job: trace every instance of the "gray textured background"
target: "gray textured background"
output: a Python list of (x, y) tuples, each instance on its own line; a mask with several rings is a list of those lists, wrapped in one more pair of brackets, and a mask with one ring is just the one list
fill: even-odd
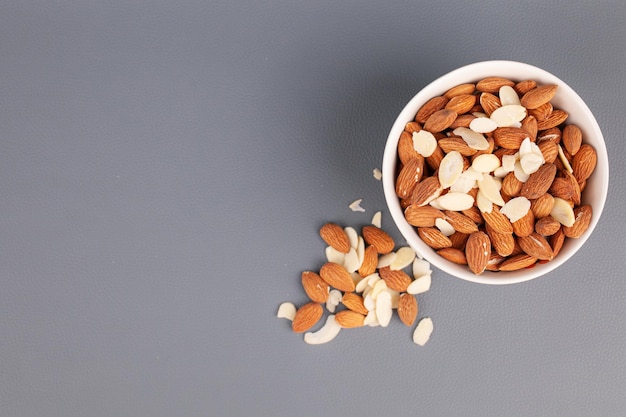
[[(626, 410), (626, 281), (624, 140), (626, 6), (623, 1), (439, 1), (110, 1), (4, 1), (0, 7), (0, 382), (0, 416), (326, 416), (418, 415), (441, 416), (619, 416)], [(599, 227), (578, 256), (548, 277), (513, 286), (491, 287), (465, 282), (435, 271), (432, 291), (420, 297), (420, 316), (432, 316), (436, 329), (426, 347), (413, 345), (410, 330), (395, 319), (389, 327), (346, 331), (328, 345), (308, 346), (274, 315), (281, 301), (304, 302), (299, 277), (301, 270), (319, 267), (324, 258), (318, 227), (328, 220), (359, 228), (383, 209), (383, 226), (402, 242), (384, 206), (381, 184), (372, 178), (371, 169), (380, 166), (386, 135), (400, 109), (423, 86), (457, 66), (488, 59), (521, 60), (552, 72), (575, 88), (595, 113), (607, 141), (612, 167), (609, 199)], [(346, 206), (361, 197), (366, 213), (353, 213)]]

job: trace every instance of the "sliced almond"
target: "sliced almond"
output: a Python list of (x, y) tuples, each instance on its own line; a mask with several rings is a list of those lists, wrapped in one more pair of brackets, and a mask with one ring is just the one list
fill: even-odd
[(393, 313), (392, 306), (391, 294), (387, 292), (383, 291), (377, 296), (376, 301), (376, 315), (378, 323), (383, 327), (387, 327), (390, 322)]
[(504, 105), (496, 109), (491, 113), (490, 118), (500, 127), (507, 127), (514, 126), (520, 123), (527, 115), (526, 108), (520, 105), (512, 104)]
[(483, 134), (474, 131), (469, 128), (461, 127), (456, 128), (452, 131), (455, 135), (459, 136), (472, 148), (478, 150), (485, 150), (489, 148), (489, 143)]
[(416, 256), (415, 251), (409, 247), (400, 247), (396, 252), (396, 256), (393, 262), (389, 266), (391, 270), (401, 270), (407, 267), (412, 264)]
[(413, 334), (413, 339), (414, 343), (420, 346), (424, 346), (429, 340), (434, 329), (433, 322), (431, 318), (427, 317), (420, 320)]
[(294, 304), (290, 302), (284, 302), (280, 304), (280, 305), (277, 312), (277, 318), (284, 318), (288, 320), (293, 321), (294, 318), (296, 313), (296, 308)]
[(487, 117), (474, 117), (469, 124), (469, 128), (475, 132), (480, 133), (486, 133), (493, 132), (498, 126), (496, 122), (491, 119)]
[(521, 105), (519, 96), (512, 86), (508, 85), (503, 85), (499, 90), (498, 96), (499, 96), (502, 106), (511, 105)]
[(495, 179), (490, 175), (484, 173), (482, 180), (478, 181), (478, 188), (488, 200), (497, 205), (501, 206), (505, 203), (500, 193), (500, 188), (499, 184), (497, 184)]
[(412, 281), (407, 288), (406, 291), (409, 294), (415, 295), (426, 292), (431, 288), (432, 280), (430, 272), (429, 274), (423, 275), (416, 279)]
[(573, 226), (576, 219), (573, 209), (567, 201), (557, 197), (555, 197), (553, 207), (550, 213), (550, 215), (558, 221), (564, 226), (569, 227)]
[(503, 205), (500, 211), (502, 214), (506, 215), (511, 223), (513, 223), (524, 217), (530, 210), (531, 206), (531, 202), (525, 197), (516, 197), (511, 199)]
[(474, 203), (474, 198), (470, 195), (465, 193), (457, 192), (449, 192), (437, 198), (436, 201), (437, 206), (445, 210), (461, 211), (470, 208)]
[(496, 155), (492, 154), (482, 154), (473, 159), (472, 166), (473, 169), (479, 172), (488, 173), (492, 172), (501, 165), (500, 160)]
[(437, 146), (437, 141), (434, 135), (430, 132), (426, 130), (421, 130), (412, 134), (413, 142), (413, 146), (416, 152), (418, 152), (421, 156), (426, 157), (430, 157), (434, 153)]
[(310, 344), (321, 344), (329, 342), (335, 338), (341, 330), (341, 326), (335, 321), (335, 315), (329, 315), (323, 327), (315, 332), (309, 332), (305, 333), (304, 338), (305, 343)]

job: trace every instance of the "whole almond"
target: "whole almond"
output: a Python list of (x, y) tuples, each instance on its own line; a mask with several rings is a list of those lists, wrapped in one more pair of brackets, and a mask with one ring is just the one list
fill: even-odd
[(411, 197), (411, 201), (413, 205), (420, 206), (424, 206), (429, 203), (440, 195), (443, 189), (441, 185), (437, 176), (433, 175), (425, 178), (416, 185), (414, 189)]
[(301, 333), (307, 331), (317, 323), (321, 318), (323, 314), (323, 310), (322, 306), (318, 303), (314, 302), (310, 302), (302, 306), (297, 310), (294, 318), (292, 322), (292, 330), (297, 333)]
[(519, 149), (522, 142), (527, 136), (528, 138), (528, 133), (524, 129), (516, 127), (499, 127), (493, 132), (493, 136), (495, 144), (500, 147), (508, 149), (517, 150)]
[(309, 298), (313, 301), (318, 303), (322, 303), (326, 302), (329, 294), (329, 286), (317, 273), (310, 271), (304, 271), (301, 275), (301, 282), (305, 292)]
[(500, 271), (514, 271), (529, 267), (535, 264), (538, 258), (536, 258), (524, 253), (518, 255), (512, 256), (500, 263), (499, 268)]
[(536, 199), (531, 201), (531, 209), (534, 214), (536, 219), (539, 219), (549, 215), (552, 210), (554, 206), (554, 198), (550, 193), (546, 193)]
[(351, 275), (342, 265), (332, 262), (327, 262), (321, 267), (319, 275), (330, 286), (344, 292), (351, 292), (355, 290), (355, 285)]
[(542, 142), (540, 141), (548, 140), (553, 142), (557, 144), (560, 144), (562, 135), (562, 133), (561, 129), (557, 127), (552, 127), (554, 128), (547, 129), (542, 131), (538, 133), (538, 140), (540, 144)]
[[(553, 181), (548, 191), (548, 193), (555, 197), (561, 198), (565, 200), (572, 200), (576, 192), (573, 184), (568, 178), (564, 177), (556, 177)], [(579, 183), (576, 183), (577, 188)]]
[(447, 109), (452, 110), (459, 115), (467, 113), (471, 110), (476, 103), (477, 97), (472, 94), (463, 94), (452, 97), (445, 107)]
[(554, 256), (556, 257), (562, 248), (565, 238), (564, 227), (562, 226), (556, 233), (549, 237), (549, 242), (552, 248)]
[(538, 220), (535, 224), (535, 231), (541, 235), (546, 236), (552, 236), (560, 229), (561, 225), (557, 220), (552, 217), (553, 216), (548, 215), (548, 216), (542, 218)]
[(438, 144), (445, 153), (449, 153), (453, 151), (457, 151), (464, 156), (471, 156), (477, 153), (478, 151), (472, 148), (460, 137), (455, 136), (451, 136), (438, 141)]
[(478, 231), (478, 227), (474, 221), (470, 218), (463, 214), (459, 212), (453, 211), (445, 211), (444, 214), (445, 215), (444, 219), (458, 232), (466, 234), (470, 234), (476, 231)]
[(363, 277), (369, 276), (375, 272), (378, 264), (378, 254), (377, 249), (373, 246), (367, 246), (364, 251), (363, 258), (361, 265), (358, 269), (359, 275)]
[(443, 109), (449, 100), (446, 96), (437, 96), (427, 101), (417, 112), (415, 117), (415, 121), (422, 124), (434, 113), (439, 110)]
[(364, 315), (368, 315), (368, 311), (364, 304), (363, 298), (359, 295), (355, 293), (345, 293), (342, 298), (342, 303), (348, 309)]
[(457, 113), (453, 110), (448, 109), (444, 108), (433, 113), (425, 122), (423, 128), (428, 131), (433, 133), (442, 131), (449, 127), (453, 123), (457, 116)]
[(518, 236), (527, 236), (534, 232), (535, 220), (534, 214), (532, 210), (528, 210), (528, 211), (523, 217), (512, 223), (513, 228), (513, 232)]
[(433, 153), (428, 157), (426, 159), (427, 164), (432, 171), (436, 171), (438, 169), (441, 162), (445, 155), (441, 148), (437, 145)]
[(365, 315), (349, 310), (343, 310), (335, 313), (335, 321), (343, 328), (355, 328), (364, 326)]
[(481, 80), (476, 83), (476, 90), (483, 92), (497, 93), (502, 86), (508, 86), (512, 87), (516, 84), (514, 82), (506, 78), (493, 76), (494, 77), (488, 77)]
[(501, 103), (499, 97), (491, 93), (487, 92), (484, 92), (480, 95), (479, 100), (480, 104), (485, 114), (489, 116), (498, 108), (501, 107)]
[(398, 144), (398, 156), (402, 164), (407, 164), (411, 159), (416, 158), (423, 158), (415, 149), (413, 143), (413, 139), (412, 134), (406, 131), (403, 131), (400, 136)]
[(553, 163), (557, 159), (558, 155), (558, 147), (556, 143), (551, 141), (541, 141), (538, 146), (544, 158), (545, 162), (549, 163)]
[(461, 265), (466, 265), (467, 261), (465, 253), (463, 250), (452, 247), (444, 248), (437, 251), (437, 254), (449, 261)]
[(486, 224), (485, 230), (489, 237), (491, 242), (492, 248), (497, 254), (503, 257), (506, 257), (511, 255), (515, 247), (515, 239), (512, 233), (500, 233), (496, 231), (488, 224)]
[(585, 205), (574, 208), (575, 222), (571, 227), (563, 227), (563, 230), (566, 237), (573, 238), (579, 238), (589, 227), (592, 217), (592, 209), (590, 205)]
[(535, 141), (537, 137), (538, 131), (538, 127), (537, 120), (533, 115), (529, 115), (521, 121), (521, 128), (528, 133), (528, 137), (533, 141)]
[(541, 105), (534, 109), (528, 109), (529, 114), (535, 118), (537, 122), (537, 129), (540, 121), (544, 121), (548, 118), (553, 111), (554, 110), (553, 105), (549, 102), (548, 102)]
[(522, 106), (526, 107), (528, 109), (534, 109), (545, 103), (550, 102), (557, 92), (558, 86), (554, 84), (547, 84), (538, 86), (528, 91), (524, 94), (520, 100)]
[(471, 233), (467, 241), (465, 251), (467, 263), (471, 271), (477, 274), (481, 274), (485, 269), (489, 260), (491, 252), (491, 243), (487, 234), (481, 231)]
[(404, 214), (407, 222), (413, 226), (418, 227), (434, 227), (437, 218), (444, 218), (444, 214), (439, 210), (429, 205), (421, 206), (411, 204), (405, 209)]
[(537, 126), (539, 130), (544, 130), (561, 125), (563, 123), (566, 121), (569, 115), (568, 113), (560, 109), (554, 109), (547, 118), (541, 121), (538, 121), (538, 126)]
[(364, 240), (366, 244), (374, 246), (379, 254), (385, 254), (389, 253), (394, 250), (395, 244), (394, 239), (384, 231), (376, 226), (371, 225), (367, 225), (362, 228), (362, 235)]
[(459, 115), (455, 120), (450, 126), (449, 129), (454, 129), (458, 127), (469, 127), (472, 121), (477, 117), (470, 113), (466, 113), (466, 114)]
[(595, 169), (597, 162), (597, 154), (594, 148), (588, 144), (583, 144), (573, 158), (572, 165), (573, 174), (579, 184), (589, 178)]
[(448, 237), (443, 234), (440, 230), (432, 227), (422, 227), (417, 229), (418, 234), (424, 243), (436, 250), (441, 249), (452, 246), (452, 243)]
[(400, 295), (398, 302), (397, 312), (400, 319), (406, 326), (412, 326), (415, 321), (417, 317), (418, 311), (418, 304), (415, 296), (411, 294), (405, 293)]
[(505, 215), (500, 212), (499, 207), (494, 204), (491, 213), (483, 212), (482, 214), (484, 221), (490, 225), (494, 230), (500, 233), (513, 233), (513, 227), (509, 219)]
[(470, 234), (466, 234), (458, 232), (454, 232), (452, 235), (448, 236), (449, 240), (450, 240), (452, 245), (451, 248), (459, 249), (460, 250), (464, 251), (467, 239), (468, 239), (469, 235)]
[(553, 259), (554, 254), (552, 249), (549, 243), (544, 237), (537, 233), (534, 232), (527, 236), (520, 236), (517, 240), (520, 246), (525, 253), (540, 260), (549, 260)]
[(423, 129), (422, 128), (421, 126), (418, 122), (412, 121), (410, 121), (406, 123), (405, 127), (405, 131), (412, 135), (412, 133), (417, 132), (418, 132)]
[(444, 92), (444, 96), (450, 99), (456, 96), (462, 95), (473, 94), (475, 90), (475, 84), (469, 83), (464, 83), (466, 84), (461, 84), (451, 88), (445, 93)]
[(472, 221), (478, 225), (480, 225), (484, 223), (484, 219), (481, 214), (479, 209), (475, 206), (473, 206), (468, 209), (461, 211), (461, 213), (470, 218)]
[(535, 80), (524, 80), (519, 82), (513, 86), (514, 90), (519, 94), (517, 95), (523, 96), (524, 94), (537, 86), (537, 84)]
[(411, 284), (412, 280), (404, 271), (400, 270), (393, 270), (387, 266), (379, 269), (379, 273), (380, 277), (384, 280), (388, 288), (397, 291), (402, 292), (406, 291), (409, 284)]
[(330, 246), (338, 251), (342, 253), (348, 253), (351, 247), (349, 239), (346, 233), (343, 228), (336, 224), (332, 223), (327, 223), (321, 227), (320, 232), (319, 232), (322, 239)]
[(518, 196), (521, 190), (523, 183), (515, 176), (514, 172), (510, 172), (502, 179), (502, 184), (501, 193), (511, 197), (515, 197)]
[(538, 198), (548, 191), (554, 179), (557, 172), (557, 168), (555, 164), (546, 163), (539, 168), (536, 172), (532, 173), (522, 187), (520, 195), (530, 200)]
[(420, 154), (419, 157), (416, 157), (409, 160), (402, 168), (396, 179), (396, 193), (399, 198), (406, 198), (412, 195), (412, 193), (417, 183), (421, 180), (424, 173), (424, 167), (425, 163), (423, 158)]
[(562, 132), (562, 143), (565, 148), (571, 155), (575, 155), (578, 151), (582, 144), (582, 132), (579, 127), (573, 124), (568, 124), (570, 125), (565, 126)]

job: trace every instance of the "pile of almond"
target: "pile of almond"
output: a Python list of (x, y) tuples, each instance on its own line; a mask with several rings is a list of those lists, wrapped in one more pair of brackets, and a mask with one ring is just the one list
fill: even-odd
[(477, 82), (457, 85), (440, 96), (431, 98), (418, 111), (413, 121), (407, 123), (398, 143), (399, 167), (395, 185), (407, 221), (416, 228), (420, 238), (446, 260), (468, 266), (473, 273), (480, 274), (484, 271), (514, 271), (552, 260), (559, 252), (566, 238), (578, 238), (588, 229), (592, 216), (592, 207), (582, 203), (581, 194), (597, 163), (596, 150), (585, 142), (580, 128), (568, 122), (568, 113), (553, 106), (551, 102), (558, 89), (557, 85), (539, 85), (533, 80), (514, 81), (500, 77), (488, 77)]
[[(286, 302), (280, 305), (277, 316), (292, 320), (292, 330), (297, 333), (305, 333), (304, 342), (311, 344), (319, 344), (328, 342), (336, 337), (341, 329), (362, 327), (389, 326), (395, 309), (400, 320), (407, 326), (412, 326), (418, 317), (418, 306), (416, 295), (430, 290), (431, 280), (430, 264), (417, 256), (415, 252), (407, 246), (396, 249), (394, 240), (376, 224), (364, 226), (360, 236), (353, 227), (342, 227), (334, 223), (327, 223), (320, 230), (320, 236), (327, 245), (325, 252), (327, 260), (318, 271), (303, 271), (301, 277), (302, 286), (310, 301), (296, 309), (294, 303)], [(425, 345), (433, 329), (431, 318), (423, 318), (416, 327), (412, 337), (416, 344)], [(322, 327), (314, 332), (307, 332), (322, 320), (326, 309), (328, 314)], [(378, 212), (374, 217), (375, 223), (381, 220)], [(411, 268), (411, 275), (404, 271)]]

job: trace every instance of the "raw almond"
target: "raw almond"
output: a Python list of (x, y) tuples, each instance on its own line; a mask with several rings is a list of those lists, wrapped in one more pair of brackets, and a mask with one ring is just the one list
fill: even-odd
[(571, 124), (565, 126), (562, 132), (562, 143), (565, 148), (569, 153), (571, 155), (575, 156), (582, 144), (582, 132), (578, 126)]
[(553, 84), (547, 84), (545, 85), (538, 86), (528, 91), (524, 94), (520, 100), (521, 104), (528, 109), (534, 109), (538, 107), (543, 104), (550, 102), (555, 95), (558, 88), (558, 86)]
[(507, 196), (514, 197), (518, 196), (524, 183), (518, 180), (514, 173), (515, 172), (510, 172), (503, 178), (501, 192)]
[(363, 259), (361, 264), (358, 270), (359, 275), (363, 277), (369, 276), (375, 272), (377, 267), (378, 261), (378, 253), (375, 247), (370, 245), (366, 247), (363, 253)]
[(518, 150), (523, 140), (529, 136), (528, 132), (521, 128), (515, 127), (498, 127), (493, 133), (494, 141), (497, 146), (508, 149)]
[(427, 245), (436, 250), (441, 249), (452, 246), (450, 239), (437, 229), (432, 227), (423, 227), (417, 229), (418, 233), (420, 237)]
[(380, 277), (384, 280), (388, 288), (397, 291), (402, 292), (406, 291), (409, 284), (411, 284), (412, 280), (404, 271), (400, 270), (393, 270), (388, 267), (384, 267), (379, 269), (379, 273)]
[(415, 296), (410, 294), (405, 293), (400, 295), (398, 302), (397, 312), (400, 319), (406, 326), (412, 326), (415, 321), (417, 317), (418, 311), (418, 304)]
[(466, 265), (467, 261), (465, 253), (463, 250), (452, 247), (444, 248), (437, 251), (437, 254), (449, 261), (461, 265)]
[(546, 119), (538, 122), (538, 129), (543, 130), (558, 126), (565, 122), (568, 117), (568, 113), (564, 111), (559, 109), (554, 109)]
[(425, 178), (416, 185), (414, 189), (412, 194), (411, 199), (412, 204), (419, 206), (425, 206), (440, 195), (443, 190), (439, 181), (438, 177), (433, 175), (429, 177)]
[(351, 274), (341, 265), (333, 262), (327, 262), (321, 267), (319, 275), (328, 285), (341, 291), (348, 292), (354, 291), (355, 287), (354, 281)]
[(406, 131), (411, 134), (415, 132), (418, 132), (423, 129), (422, 128), (420, 124), (417, 122), (413, 121), (409, 121), (405, 126), (405, 131)]
[[(552, 183), (548, 191), (552, 196), (561, 198), (565, 200), (572, 200), (575, 194), (574, 186), (567, 177), (556, 177)], [(576, 183), (577, 187), (579, 185)]]
[(492, 248), (499, 256), (506, 257), (511, 255), (515, 247), (515, 239), (512, 233), (500, 233), (496, 231), (490, 226), (487, 223), (485, 229), (489, 237), (491, 242)]
[(495, 95), (491, 93), (487, 92), (483, 92), (480, 96), (479, 101), (483, 109), (484, 113), (489, 116), (497, 109), (501, 107), (501, 103), (499, 98)]
[(518, 93), (518, 95), (522, 96), (529, 91), (537, 86), (537, 84), (535, 80), (524, 80), (519, 82), (513, 86), (514, 90)]
[(528, 210), (528, 212), (521, 218), (512, 223), (513, 228), (513, 232), (518, 236), (528, 236), (534, 232), (535, 219), (534, 214), (532, 210)]
[(476, 224), (472, 219), (461, 213), (456, 211), (444, 211), (445, 216), (444, 219), (453, 227), (455, 231), (466, 234), (470, 234), (478, 230), (478, 226)]
[(361, 314), (366, 315), (368, 314), (368, 311), (364, 304), (363, 298), (359, 295), (355, 293), (345, 293), (342, 298), (341, 302), (348, 309)]
[(445, 153), (455, 151), (459, 152), (462, 156), (471, 156), (477, 153), (478, 151), (470, 147), (461, 137), (455, 136), (450, 136), (452, 137), (445, 138), (438, 141), (438, 144)]
[(517, 240), (522, 250), (527, 254), (540, 260), (550, 260), (554, 257), (553, 251), (549, 243), (544, 237), (537, 233), (534, 232), (527, 236), (520, 236)]
[(444, 218), (444, 214), (439, 210), (429, 205), (419, 206), (412, 204), (406, 208), (404, 212), (405, 217), (408, 223), (416, 227), (434, 227), (437, 218)]
[(355, 328), (364, 326), (365, 315), (349, 310), (343, 310), (335, 313), (335, 321), (343, 328)]
[(538, 134), (538, 140), (539, 142), (547, 140), (551, 141), (557, 144), (561, 142), (562, 133), (561, 129), (557, 127), (552, 127), (554, 128), (547, 129), (539, 133)]
[(554, 198), (550, 193), (546, 193), (536, 199), (531, 201), (531, 209), (535, 216), (535, 218), (539, 219), (549, 215), (554, 205)]
[(549, 242), (553, 250), (554, 256), (557, 256), (560, 251), (561, 250), (564, 243), (565, 236), (564, 229), (563, 231), (564, 227), (563, 225), (556, 233), (549, 237)]
[(485, 269), (489, 260), (491, 252), (491, 243), (487, 234), (481, 231), (470, 234), (466, 244), (465, 252), (468, 266), (475, 274), (481, 274)]
[(469, 114), (463, 114), (458, 116), (449, 128), (454, 129), (458, 127), (469, 127), (474, 119), (477, 117), (473, 115), (468, 113)]
[(426, 157), (426, 162), (431, 170), (435, 171), (438, 169), (441, 162), (445, 155), (441, 148), (437, 145), (434, 149), (432, 154), (430, 156)]
[(595, 150), (590, 144), (583, 144), (573, 158), (572, 165), (573, 174), (579, 184), (589, 178), (595, 169), (597, 162), (597, 155)]
[(329, 286), (317, 273), (310, 271), (304, 271), (301, 275), (301, 282), (305, 292), (310, 299), (315, 302), (319, 303), (323, 303), (327, 301), (329, 292)]
[(477, 82), (476, 87), (477, 90), (483, 92), (497, 93), (502, 86), (510, 86), (512, 87), (516, 84), (512, 81), (503, 77), (499, 77), (493, 76), (495, 77), (488, 77), (481, 80)]
[(497, 205), (493, 205), (492, 211), (490, 213), (484, 212), (482, 214), (484, 221), (492, 227), (496, 231), (500, 233), (513, 233), (513, 227), (508, 217), (501, 213)]
[(395, 246), (395, 243), (391, 237), (386, 232), (379, 228), (375, 226), (371, 225), (367, 225), (362, 228), (362, 235), (364, 239), (365, 243), (375, 247), (379, 254), (386, 254), (392, 252)]
[(530, 115), (529, 115), (521, 121), (521, 128), (527, 132), (528, 133), (528, 137), (533, 141), (535, 141), (538, 133), (537, 120), (534, 116)]
[(520, 191), (520, 195), (529, 199), (530, 200), (538, 198), (547, 192), (551, 185), (555, 177), (557, 170), (556, 165), (547, 163), (540, 167), (537, 171), (531, 174)]
[(501, 271), (514, 271), (529, 267), (535, 264), (538, 259), (529, 255), (524, 253), (522, 254), (516, 255), (509, 258), (500, 263), (498, 269)]
[(467, 240), (469, 236), (469, 234), (459, 233), (461, 232), (456, 232), (454, 233), (448, 237), (453, 245), (451, 247), (456, 249), (463, 250), (465, 249), (465, 245)]
[(551, 103), (548, 102), (541, 105), (536, 108), (527, 110), (537, 121), (537, 122), (546, 120), (550, 115), (554, 109)]
[(535, 225), (535, 231), (541, 235), (546, 236), (551, 236), (555, 234), (560, 228), (561, 224), (551, 216), (547, 216), (542, 218), (537, 221)]
[(464, 114), (470, 111), (476, 103), (477, 96), (471, 94), (463, 94), (452, 97), (445, 107), (447, 109), (452, 110), (459, 115)]
[(574, 208), (575, 222), (571, 227), (564, 226), (563, 229), (565, 236), (571, 238), (579, 238), (589, 227), (592, 217), (592, 209), (590, 205), (585, 205)]
[(409, 160), (402, 168), (396, 180), (396, 193), (399, 198), (406, 198), (412, 195), (413, 190), (419, 181), (421, 180), (424, 173), (424, 159), (420, 154), (419, 157), (415, 157)]
[(314, 302), (310, 302), (302, 306), (297, 310), (294, 318), (292, 322), (292, 330), (297, 333), (301, 333), (307, 331), (317, 323), (321, 318), (323, 314), (323, 310), (322, 306), (318, 303)]
[(453, 123), (457, 116), (457, 112), (453, 110), (447, 109), (445, 108), (437, 111), (428, 117), (424, 124), (423, 129), (433, 133), (440, 132), (446, 129)]
[(346, 233), (343, 228), (338, 225), (334, 223), (327, 223), (321, 227), (320, 232), (319, 232), (322, 239), (330, 246), (336, 250), (342, 253), (348, 253), (351, 247), (349, 239)]
[(469, 83), (464, 83), (466, 84), (461, 84), (451, 88), (443, 95), (450, 99), (454, 97), (462, 95), (466, 95), (474, 93), (475, 89), (475, 84)]
[(411, 159), (416, 158), (424, 158), (414, 149), (413, 138), (412, 133), (406, 132), (408, 131), (403, 131), (400, 136), (398, 144), (398, 156), (400, 160), (403, 165), (407, 164)]
[(415, 117), (415, 121), (422, 124), (434, 113), (439, 110), (443, 109), (449, 100), (446, 96), (437, 96), (427, 101), (417, 112)]
[(484, 223), (484, 219), (481, 214), (479, 209), (475, 206), (473, 206), (466, 210), (463, 210), (460, 212), (469, 218), (475, 223), (478, 225), (480, 225)]
[(543, 156), (546, 163), (554, 163), (558, 156), (558, 147), (556, 143), (551, 141), (543, 141), (538, 144), (538, 146)]

